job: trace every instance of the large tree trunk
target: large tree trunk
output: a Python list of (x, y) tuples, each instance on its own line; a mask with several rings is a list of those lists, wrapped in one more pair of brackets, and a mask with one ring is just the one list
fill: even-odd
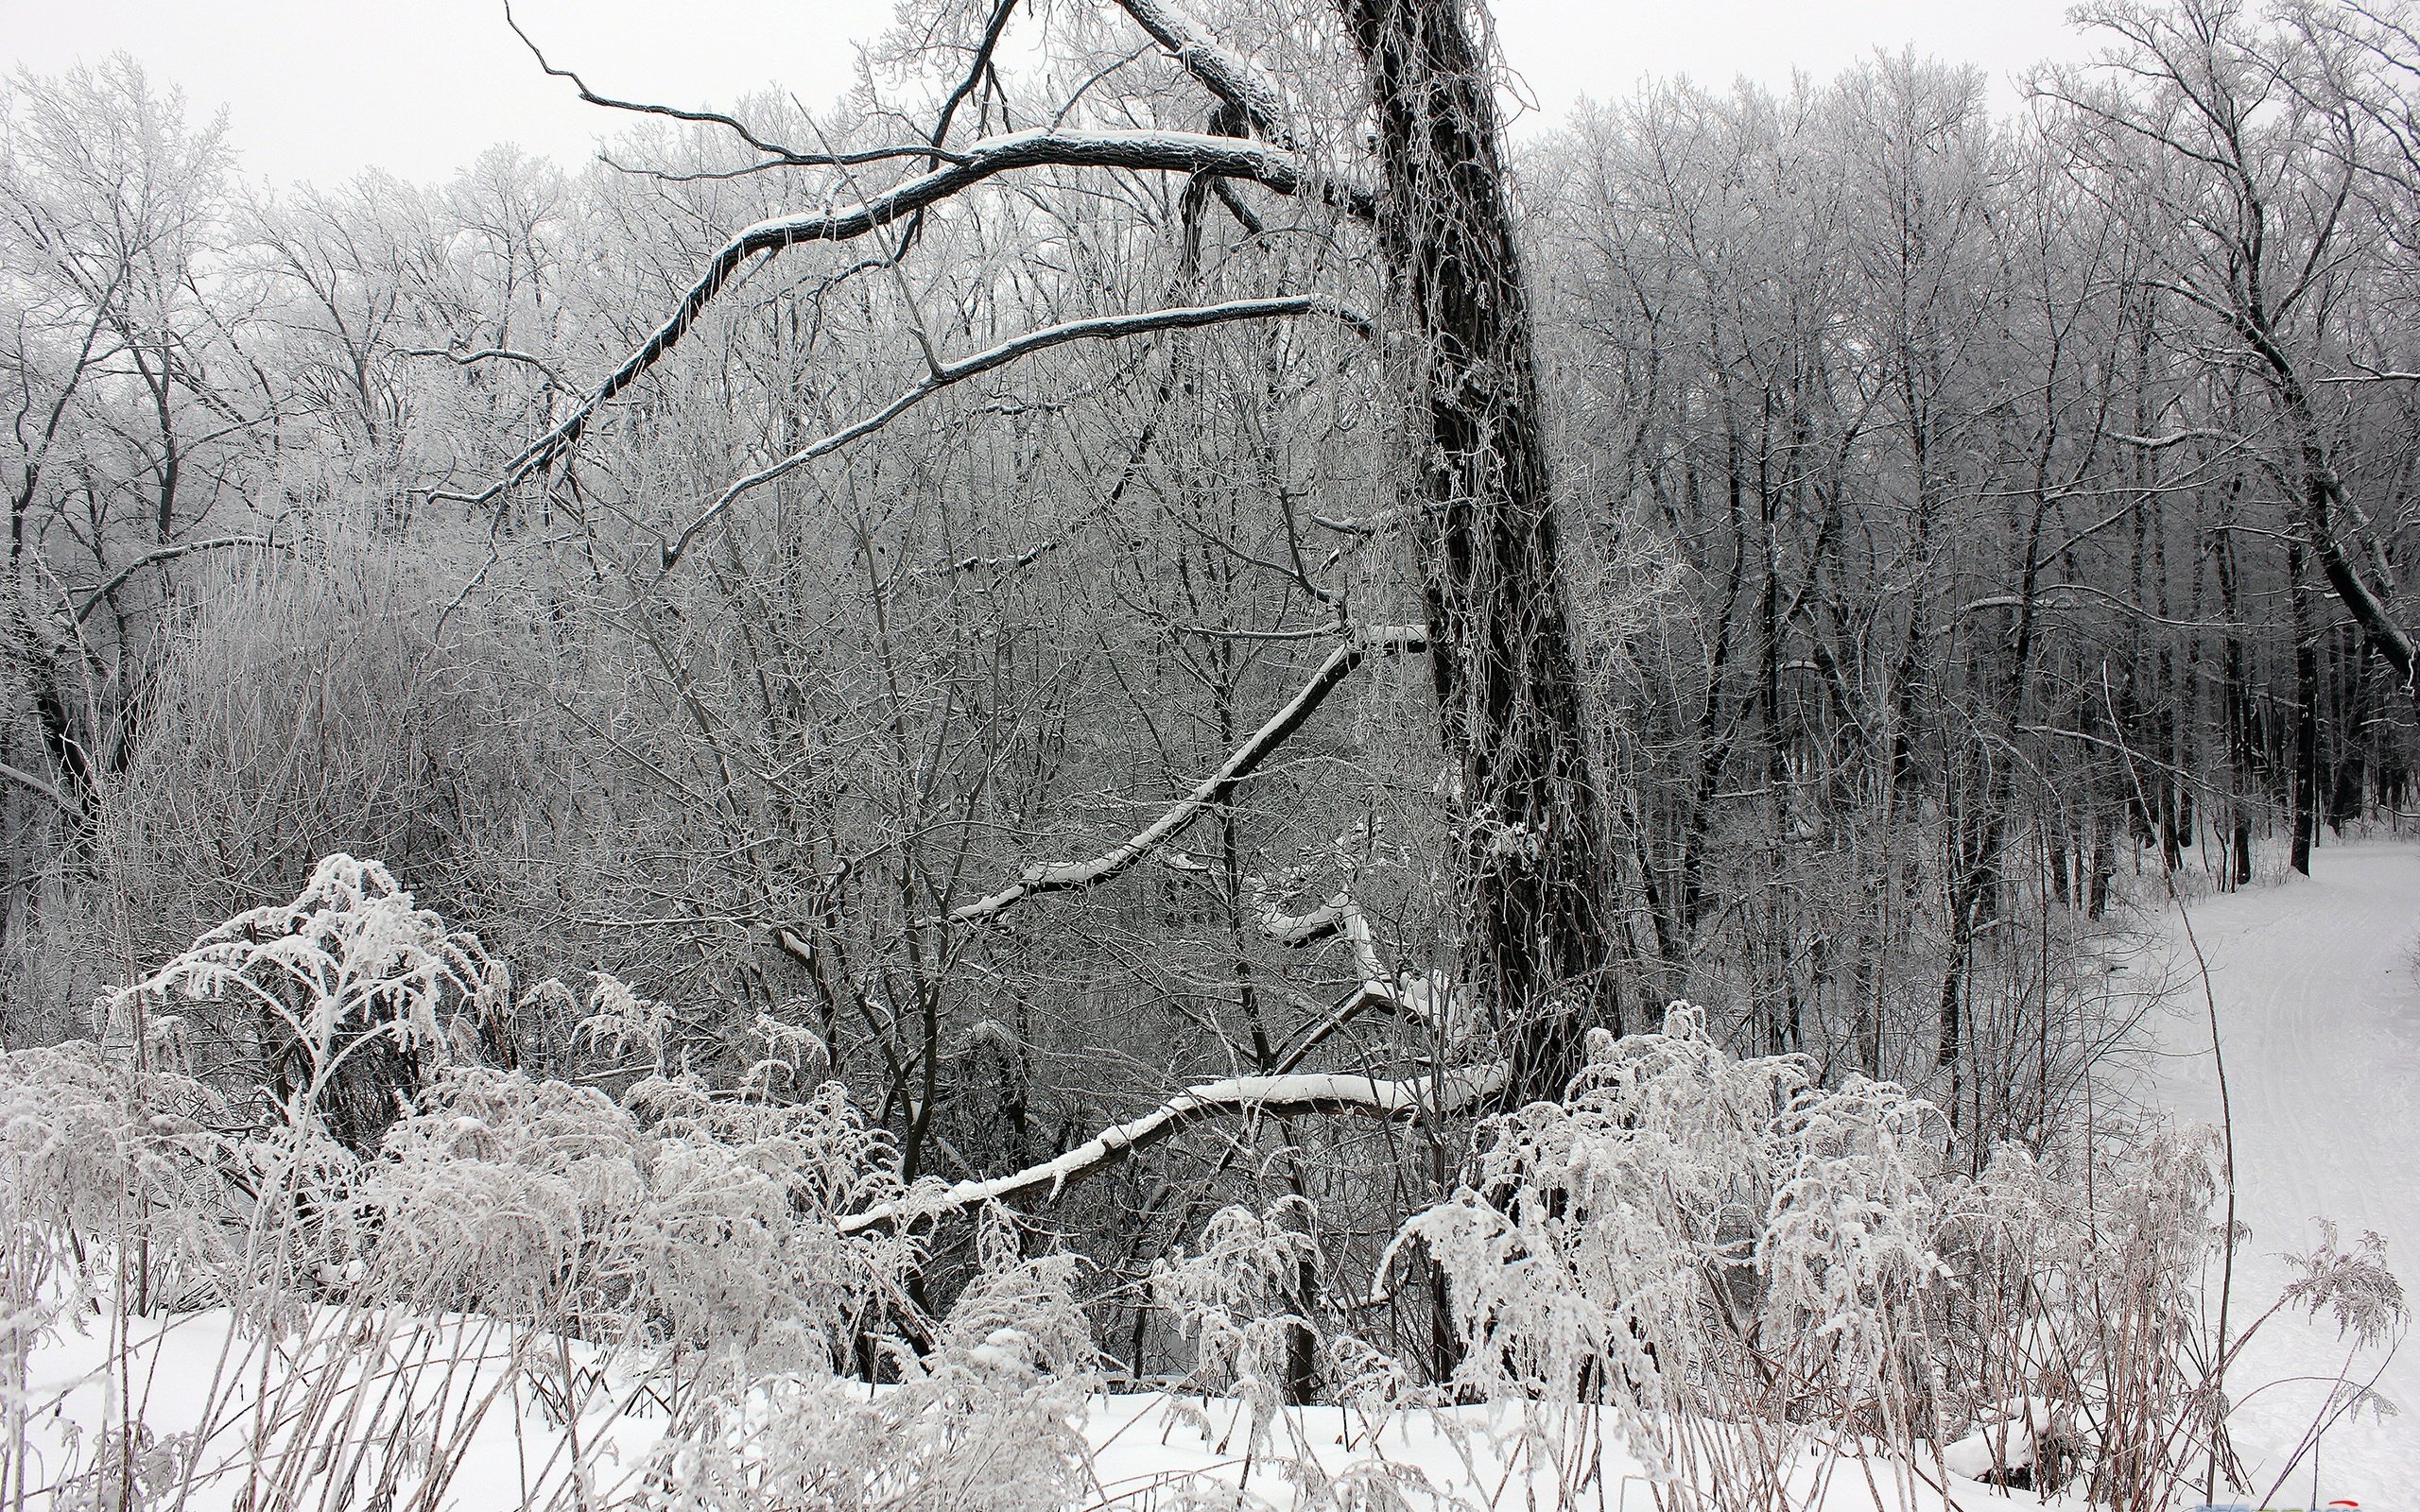
[(1561, 585), (1551, 481), (1529, 312), (1503, 173), (1498, 123), (1486, 55), (1460, 0), (1338, 0), (1367, 68), (1386, 182), (1382, 228), (1399, 305), (1410, 324), (1416, 471), (1406, 489), (1418, 511), (1431, 653), (1444, 737), (1461, 765), (1468, 927), (1461, 979), (1492, 1017), (1512, 1058), (1511, 1101), (1561, 1095), (1589, 1025), (1622, 1026), (1607, 957), (1613, 915), (1602, 895), (1613, 871), (1588, 772), (1582, 691)]
[(2292, 628), (2294, 637), (2295, 709), (2290, 800), (2291, 837), (2290, 865), (2295, 872), (2309, 875), (2316, 834), (2317, 771), (2317, 682), (2314, 612), (2302, 541), (2290, 537), (2288, 554)]

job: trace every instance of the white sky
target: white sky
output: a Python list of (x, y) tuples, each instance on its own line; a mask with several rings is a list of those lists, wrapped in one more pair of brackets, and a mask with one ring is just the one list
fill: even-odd
[[(182, 86), (199, 115), (224, 105), (248, 175), (337, 182), (373, 163), (415, 180), (440, 180), (501, 140), (576, 163), (621, 120), (575, 100), (564, 83), (544, 77), (503, 21), (500, 0), (0, 0), (0, 62), (47, 73), (126, 50), (162, 81)], [(1551, 118), (1579, 97), (1619, 98), (1647, 77), (1683, 74), (1720, 86), (1741, 75), (1783, 85), (1795, 66), (1822, 78), (1875, 49), (1912, 44), (1922, 53), (1987, 68), (2003, 109), (2015, 101), (2009, 77), (2045, 56), (2080, 57), (2083, 47), (2064, 24), (2065, 0), (1494, 0), (1503, 49)], [(517, 14), (557, 62), (577, 68), (600, 91), (681, 105), (720, 104), (775, 82), (819, 104), (848, 84), (856, 42), (873, 36), (889, 18), (890, 0), (517, 0)]]

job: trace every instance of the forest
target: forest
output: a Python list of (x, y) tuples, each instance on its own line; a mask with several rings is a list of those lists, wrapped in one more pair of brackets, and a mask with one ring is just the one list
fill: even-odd
[[(1527, 1505), (1806, 1508), (1810, 1454), (1870, 1506), (1942, 1506), (1949, 1476), (2035, 1503), (2140, 1509), (2284, 1498), (2228, 1430), (2243, 1341), (2272, 1315), (2326, 1317), (2360, 1350), (2401, 1337), (2400, 1257), (2331, 1228), (2283, 1297), (2235, 1297), (2234, 1133), (2176, 1125), (2138, 1094), (2149, 1017), (2206, 990), (2152, 943), (2165, 910), (2309, 874), (2316, 850), (2402, 832), (2413, 810), (2420, 458), (2420, 12), (2396, 0), (2091, 0), (2074, 13), (2097, 60), (2032, 70), (2020, 109), (1995, 111), (1981, 70), (1893, 52), (1787, 90), (1667, 81), (1519, 131), (1480, 0), (906, 0), (841, 104), (621, 100), (579, 77), (578, 37), (526, 34), (528, 62), (597, 107), (612, 145), (575, 166), (498, 146), (445, 182), (269, 186), (244, 172), (241, 130), (125, 57), (0, 86), (0, 467), (10, 532), (0, 682), (0, 1507), (1472, 1507), (1383, 1454), (1340, 1473), (1302, 1426), (1518, 1403)], [(1243, 1466), (1241, 1481), (1104, 1488), (1089, 1413), (1148, 1392)], [(215, 1321), (224, 1422), (157, 1435), (129, 1409), (147, 1319)], [(117, 1414), (58, 1438), (39, 1361), (89, 1334)], [(473, 1330), (504, 1340), (420, 1396), (363, 1360), (443, 1355)], [(473, 1439), (526, 1417), (554, 1447), (479, 1487)], [(2390, 1411), (2360, 1369), (2335, 1366), (2314, 1426)]]

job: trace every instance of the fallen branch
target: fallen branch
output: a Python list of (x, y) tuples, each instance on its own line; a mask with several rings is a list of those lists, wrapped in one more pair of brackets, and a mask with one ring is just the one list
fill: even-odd
[(1064, 1187), (1199, 1123), (1220, 1118), (1254, 1115), (1275, 1117), (1354, 1114), (1387, 1119), (1415, 1119), (1460, 1112), (1502, 1089), (1509, 1076), (1501, 1062), (1466, 1071), (1391, 1080), (1346, 1073), (1230, 1077), (1187, 1089), (1142, 1116), (1108, 1128), (1054, 1159), (1005, 1177), (958, 1182), (935, 1198), (887, 1202), (839, 1220), (839, 1231), (848, 1235), (896, 1223), (959, 1212), (980, 1205), (1035, 1195), (1053, 1200)]

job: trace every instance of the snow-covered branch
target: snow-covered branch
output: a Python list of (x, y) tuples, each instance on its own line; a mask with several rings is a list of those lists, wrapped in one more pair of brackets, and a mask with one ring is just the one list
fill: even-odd
[(2113, 434), (2111, 438), (2119, 443), (2152, 452), (2162, 451), (2198, 440), (2204, 440), (2231, 445), (2239, 444), (2242, 438), (2235, 432), (2210, 428), (2190, 428), (2161, 436), (2150, 436), (2121, 433)]
[(562, 386), (562, 378), (545, 359), (529, 352), (506, 347), (490, 347), (474, 350), (458, 350), (441, 347), (407, 347), (394, 349), (387, 354), (396, 358), (415, 357), (442, 358), (466, 368), (484, 361), (504, 361), (521, 364), (534, 369), (558, 387)]
[(1222, 801), (1299, 728), (1342, 680), (1370, 654), (1417, 651), (1426, 648), (1426, 631), (1414, 625), (1356, 630), (1327, 657), (1307, 682), (1213, 773), (1141, 831), (1090, 859), (1029, 866), (1011, 885), (953, 910), (947, 918), (955, 925), (979, 922), (1030, 898), (1046, 893), (1087, 887), (1118, 876)]
[(878, 430), (938, 391), (1037, 352), (1077, 341), (1116, 339), (1167, 331), (1198, 328), (1234, 321), (1274, 318), (1302, 315), (1327, 315), (1366, 335), (1374, 329), (1367, 316), (1322, 295), (1288, 295), (1081, 318), (1028, 332), (956, 361), (942, 364), (878, 411), (731, 483), (662, 553), (662, 568), (668, 572), (704, 529), (742, 495)]
[(1432, 971), (1423, 974), (1390, 970), (1380, 956), (1367, 915), (1347, 888), (1318, 907), (1300, 915), (1288, 915), (1279, 904), (1264, 902), (1259, 913), (1262, 935), (1287, 947), (1300, 949), (1340, 936), (1351, 947), (1358, 984), (1338, 1008), (1339, 1015), (1346, 1018), (1373, 1005), (1430, 1024), (1450, 1038), (1459, 1038), (1468, 1020), (1461, 998), (1443, 972)]
[(243, 535), (211, 538), (172, 544), (148, 552), (130, 561), (105, 581), (88, 593), (75, 611), (74, 621), (80, 626), (112, 594), (144, 568), (195, 553), (232, 547), (249, 546), (268, 550), (288, 550), (283, 543), (266, 537)]
[[(562, 420), (516, 457), (494, 483), (466, 502), (485, 503), (561, 458), (582, 436), (598, 409), (634, 382), (683, 339), (704, 309), (751, 261), (804, 244), (850, 242), (1005, 172), (1036, 167), (1080, 167), (1206, 174), (1253, 180), (1281, 194), (1297, 194), (1315, 187), (1292, 152), (1270, 144), (1199, 133), (1136, 130), (1079, 133), (1039, 129), (983, 139), (963, 149), (953, 161), (841, 210), (771, 217), (742, 230), (713, 255), (700, 274), (657, 328)], [(1365, 218), (1374, 214), (1374, 202), (1356, 191), (1329, 191), (1341, 208)]]
[(1288, 948), (1301, 949), (1328, 938), (1342, 931), (1347, 914), (1359, 912), (1348, 892), (1340, 892), (1327, 902), (1301, 915), (1286, 914), (1278, 903), (1266, 904), (1261, 911), (1261, 930), (1267, 937)]
[(1214, 1119), (1243, 1116), (1290, 1117), (1319, 1114), (1352, 1114), (1389, 1119), (1412, 1119), (1454, 1113), (1472, 1108), (1505, 1085), (1507, 1070), (1501, 1062), (1439, 1075), (1389, 1079), (1336, 1073), (1232, 1077), (1189, 1088), (1142, 1116), (1110, 1127), (1051, 1160), (1004, 1177), (958, 1182), (937, 1199), (886, 1202), (839, 1220), (843, 1234), (1038, 1194), (1052, 1198), (1070, 1181), (1080, 1179), (1197, 1124)]
[(81, 816), (82, 810), (54, 783), (10, 764), (0, 763), (0, 778), (47, 800), (70, 816)]
[(1200, 20), (1166, 0), (1118, 0), (1124, 9), (1167, 53), (1217, 96), (1239, 112), (1262, 136), (1289, 147), (1294, 145), (1287, 121), (1290, 113), (1281, 89), (1252, 62), (1218, 43)]

